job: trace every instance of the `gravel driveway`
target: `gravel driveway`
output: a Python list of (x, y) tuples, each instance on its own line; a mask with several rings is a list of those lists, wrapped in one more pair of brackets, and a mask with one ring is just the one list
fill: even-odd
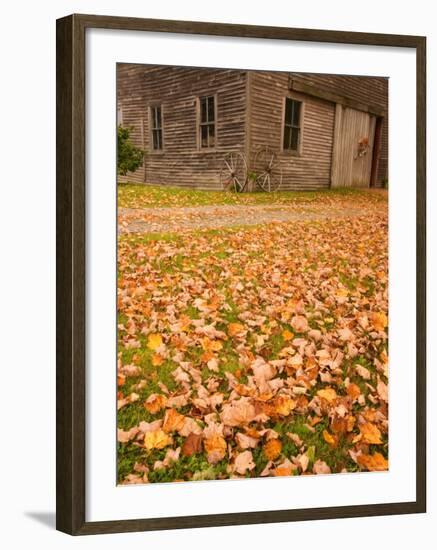
[(216, 205), (185, 207), (171, 207), (138, 209), (126, 208), (119, 208), (118, 212), (119, 222), (118, 233), (136, 233), (173, 232), (182, 230), (211, 229), (225, 227), (252, 225), (275, 222), (308, 221), (335, 219), (365, 215), (367, 211), (364, 207), (350, 208), (343, 208), (307, 203), (297, 204), (287, 205)]

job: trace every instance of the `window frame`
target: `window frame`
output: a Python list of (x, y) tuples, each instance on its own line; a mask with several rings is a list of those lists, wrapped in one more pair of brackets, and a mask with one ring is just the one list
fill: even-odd
[[(218, 116), (218, 108), (217, 93), (210, 94), (206, 93), (197, 96), (196, 105), (196, 134), (197, 150), (201, 152), (213, 152), (218, 149), (217, 142), (217, 138), (218, 134), (217, 130)], [(214, 119), (213, 123), (209, 122), (202, 123), (201, 118), (201, 100), (204, 98), (214, 98)], [(203, 147), (202, 144), (201, 132), (202, 126), (209, 126), (213, 124), (214, 126), (214, 146)], [(209, 136), (208, 139), (209, 142)]]
[(120, 105), (118, 105), (117, 112), (117, 126), (123, 126), (123, 107)]
[[(163, 104), (159, 102), (153, 102), (149, 104), (148, 112), (149, 116), (149, 149), (148, 153), (157, 154), (162, 154), (164, 151), (164, 111)], [(155, 128), (154, 123), (154, 110), (159, 108), (161, 113), (161, 125), (159, 128)], [(161, 148), (154, 148), (154, 141), (153, 136), (155, 131), (160, 131), (161, 137)]]
[[(305, 111), (305, 102), (302, 98), (291, 95), (285, 95), (283, 99), (282, 106), (281, 135), (280, 149), (282, 153), (293, 156), (302, 156), (303, 150), (304, 121)], [(291, 125), (286, 124), (285, 117), (286, 111), (286, 107), (287, 99), (293, 101), (300, 103), (299, 126)], [(284, 147), (284, 143), (285, 131), (286, 127), (294, 128), (298, 128), (298, 143), (296, 149), (286, 148)]]

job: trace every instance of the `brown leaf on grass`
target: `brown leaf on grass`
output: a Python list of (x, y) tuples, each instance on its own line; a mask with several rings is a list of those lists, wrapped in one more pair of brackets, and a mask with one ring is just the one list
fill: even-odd
[(191, 392), (188, 391), (188, 392), (171, 395), (167, 400), (167, 407), (181, 408), (187, 405)]
[(342, 434), (346, 433), (351, 432), (355, 424), (356, 420), (353, 415), (348, 415), (344, 417), (339, 417), (337, 416), (332, 419), (331, 426), (332, 431), (337, 434), (339, 433)]
[(227, 446), (225, 439), (221, 435), (216, 434), (204, 440), (204, 447), (207, 454), (207, 459), (210, 464), (215, 464), (220, 461), (225, 457)]
[(387, 316), (382, 312), (372, 312), (370, 316), (370, 320), (372, 324), (374, 329), (377, 331), (382, 331), (387, 327), (388, 321)]
[(228, 426), (233, 426), (233, 427), (246, 425), (253, 421), (256, 415), (255, 407), (246, 398), (242, 398), (237, 401), (234, 401), (223, 406), (221, 415), (221, 419), (224, 424)]
[(361, 454), (357, 456), (357, 461), (359, 465), (363, 467), (369, 471), (383, 471), (388, 470), (388, 462), (381, 453), (376, 452), (372, 455), (368, 454)]
[(136, 426), (135, 426), (130, 429), (131, 430), (125, 431), (119, 428), (117, 431), (117, 438), (118, 442), (122, 443), (126, 443), (132, 440), (138, 434), (139, 430), (140, 429)]
[(214, 340), (207, 337), (203, 337), (201, 341), (202, 348), (203, 348), (205, 352), (215, 352), (220, 351), (223, 347), (223, 343), (219, 340)]
[(248, 471), (250, 471), (254, 469), (256, 465), (255, 465), (251, 451), (246, 450), (236, 456), (234, 464), (233, 471), (238, 474), (243, 475)]
[(354, 336), (352, 331), (348, 328), (346, 327), (338, 330), (338, 333), (341, 340), (347, 342), (353, 340)]
[(160, 366), (164, 363), (165, 359), (163, 356), (158, 353), (154, 353), (152, 356), (152, 365), (155, 366)]
[(285, 417), (289, 416), (296, 406), (296, 401), (292, 399), (286, 395), (278, 395), (271, 401), (272, 412), (276, 415), (284, 416)]
[(360, 426), (360, 432), (362, 436), (362, 442), (370, 444), (382, 444), (381, 433), (379, 429), (373, 423), (367, 422)]
[(145, 434), (150, 431), (156, 431), (156, 430), (161, 428), (162, 426), (162, 419), (159, 419), (149, 423), (144, 421), (141, 421), (138, 426), (139, 430), (144, 434)]
[(159, 394), (151, 394), (144, 403), (144, 407), (152, 414), (155, 414), (165, 407), (167, 400), (166, 396)]
[(126, 365), (120, 368), (119, 371), (121, 374), (127, 377), (135, 377), (140, 375), (141, 373), (141, 368), (135, 365)]
[(265, 444), (263, 448), (263, 452), (267, 460), (271, 460), (272, 461), (276, 459), (281, 453), (282, 449), (282, 444), (280, 440), (278, 439), (271, 439)]
[(178, 449), (168, 449), (164, 458), (164, 460), (160, 461), (156, 461), (154, 464), (154, 470), (160, 469), (162, 468), (166, 468), (172, 465), (179, 460), (179, 458), (181, 451), (181, 447), (176, 448)]
[(200, 434), (190, 433), (184, 442), (182, 449), (182, 455), (188, 457), (193, 455), (202, 452), (202, 435)]
[(295, 315), (292, 319), (290, 323), (292, 327), (296, 332), (300, 333), (307, 332), (310, 328), (308, 323), (307, 318), (301, 315)]
[(212, 357), (207, 363), (207, 366), (210, 371), (218, 373), (219, 371), (218, 365), (219, 363), (216, 357)]
[(379, 398), (383, 401), (387, 403), (388, 401), (388, 388), (386, 384), (378, 377), (377, 387), (377, 391)]
[(228, 335), (232, 337), (240, 335), (245, 331), (245, 327), (242, 324), (238, 323), (229, 323), (228, 328)]
[(172, 376), (174, 377), (175, 381), (183, 385), (188, 384), (190, 381), (190, 376), (179, 366), (178, 368), (173, 371), (172, 372)]
[(131, 473), (126, 476), (121, 484), (123, 485), (134, 484), (141, 484), (148, 483), (147, 472), (142, 475), (136, 474)]
[(370, 380), (371, 378), (371, 374), (369, 370), (361, 365), (356, 365), (355, 368), (355, 370), (359, 376), (365, 380)]
[(151, 350), (155, 350), (161, 346), (163, 342), (162, 337), (160, 334), (153, 333), (155, 334), (149, 334), (147, 343), (147, 347)]
[(277, 477), (282, 477), (289, 476), (293, 475), (293, 472), (296, 471), (297, 467), (287, 459), (285, 460), (273, 470), (273, 475)]
[(282, 333), (282, 337), (284, 341), (289, 341), (293, 340), (294, 336), (294, 334), (290, 331), (288, 330), (284, 330)]
[(293, 462), (294, 462), (296, 466), (300, 467), (302, 471), (302, 474), (306, 472), (309, 465), (310, 459), (307, 453), (307, 452), (298, 455), (297, 457), (293, 458)]
[(137, 393), (133, 392), (132, 393), (125, 397), (117, 400), (117, 409), (119, 410), (125, 406), (133, 403), (137, 401), (140, 397)]
[(244, 434), (240, 432), (238, 432), (235, 436), (235, 440), (240, 449), (243, 449), (254, 448), (258, 445), (259, 439), (260, 438), (252, 437), (248, 434)]
[(361, 394), (361, 390), (360, 390), (359, 386), (354, 383), (350, 383), (347, 387), (346, 392), (347, 390), (347, 394), (353, 401), (359, 398)]
[(329, 445), (334, 448), (337, 446), (338, 442), (338, 440), (337, 436), (330, 434), (327, 430), (323, 430), (323, 437), (326, 442)]
[(181, 436), (185, 436), (186, 437), (190, 435), (192, 433), (196, 434), (200, 434), (202, 433), (202, 429), (196, 421), (196, 420), (190, 417), (186, 416), (185, 416), (183, 425), (178, 431)]
[(149, 431), (145, 434), (144, 439), (144, 446), (147, 450), (158, 449), (162, 449), (171, 444), (173, 441), (171, 437), (161, 429), (153, 431)]
[(181, 430), (183, 428), (185, 421), (185, 416), (179, 413), (174, 409), (167, 409), (164, 418), (163, 425), (162, 429), (168, 433)]
[(330, 474), (331, 470), (329, 466), (323, 461), (319, 459), (314, 463), (313, 468), (313, 473), (318, 475), (323, 474)]
[(318, 391), (317, 390), (317, 395), (321, 398), (326, 400), (329, 403), (333, 403), (337, 398), (337, 394), (335, 390), (331, 388), (326, 388)]
[(290, 432), (286, 432), (288, 433), (286, 434), (293, 442), (296, 446), (296, 447), (300, 447), (303, 445), (303, 441), (298, 434)]

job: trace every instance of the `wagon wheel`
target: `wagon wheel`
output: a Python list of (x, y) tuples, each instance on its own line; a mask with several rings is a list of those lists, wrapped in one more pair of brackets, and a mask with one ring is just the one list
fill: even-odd
[(282, 170), (279, 159), (277, 157), (276, 153), (267, 147), (265, 147), (256, 153), (255, 164), (257, 176), (256, 179), (256, 183), (263, 191), (270, 192), (276, 191), (280, 188), (282, 181)]
[(243, 154), (239, 152), (230, 152), (225, 155), (222, 162), (220, 172), (220, 184), (223, 190), (229, 190), (237, 192), (242, 192), (246, 186), (247, 176), (247, 165), (246, 160)]

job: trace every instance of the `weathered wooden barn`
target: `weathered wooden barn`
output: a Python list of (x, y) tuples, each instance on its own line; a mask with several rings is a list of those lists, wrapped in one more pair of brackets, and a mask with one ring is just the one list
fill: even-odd
[(388, 179), (388, 79), (382, 78), (242, 70), (117, 64), (117, 94), (118, 124), (132, 127), (132, 138), (135, 144), (146, 151), (143, 166), (119, 181), (173, 185), (207, 189), (219, 189), (223, 186), (222, 175), (225, 156), (231, 152), (241, 154), (246, 163), (247, 189), (253, 189), (253, 181), (263, 182), (260, 151), (268, 151), (270, 165), (279, 175), (281, 189), (308, 190), (343, 186), (350, 187), (381, 187)]

